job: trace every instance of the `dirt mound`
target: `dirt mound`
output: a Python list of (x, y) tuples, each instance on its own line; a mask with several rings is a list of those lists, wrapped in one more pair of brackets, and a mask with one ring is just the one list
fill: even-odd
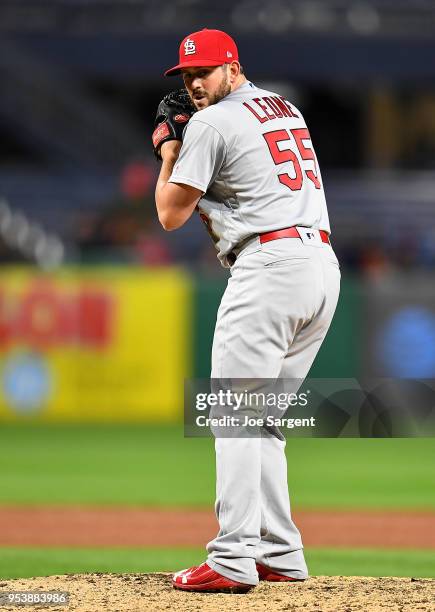
[[(59, 612), (73, 611), (82, 612), (140, 612), (144, 611), (165, 612), (176, 610), (180, 612), (220, 612), (225, 609), (234, 612), (256, 611), (325, 612), (381, 611), (386, 612), (420, 612), (435, 611), (435, 579), (347, 577), (313, 577), (304, 583), (294, 584), (283, 583), (279, 584), (263, 583), (246, 594), (233, 595), (223, 594), (198, 594), (176, 591), (171, 587), (170, 574), (153, 574), (100, 574), (56, 576), (4, 581), (0, 583), (0, 591), (46, 590), (55, 591), (66, 591), (70, 593), (70, 603), (63, 606), (33, 606), (25, 609)], [(15, 612), (19, 608), (1, 606), (1, 610)]]

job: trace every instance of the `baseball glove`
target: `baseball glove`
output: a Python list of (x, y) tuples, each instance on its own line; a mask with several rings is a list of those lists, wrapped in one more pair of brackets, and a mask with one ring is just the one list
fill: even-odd
[(163, 143), (170, 140), (177, 140), (182, 141), (183, 131), (190, 118), (196, 110), (191, 101), (190, 97), (185, 89), (179, 89), (168, 94), (163, 98), (158, 107), (156, 117), (154, 124), (155, 128), (152, 137), (154, 153), (159, 161), (161, 160), (160, 149)]

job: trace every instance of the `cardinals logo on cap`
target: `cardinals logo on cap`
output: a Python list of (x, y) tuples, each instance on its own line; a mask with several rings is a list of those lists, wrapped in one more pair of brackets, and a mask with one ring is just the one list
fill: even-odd
[(191, 55), (196, 53), (196, 48), (195, 43), (192, 39), (188, 38), (187, 38), (184, 44), (184, 51), (185, 55)]

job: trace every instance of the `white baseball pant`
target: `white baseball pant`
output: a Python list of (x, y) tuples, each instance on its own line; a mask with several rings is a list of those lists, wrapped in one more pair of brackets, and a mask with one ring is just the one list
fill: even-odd
[[(311, 246), (296, 238), (284, 238), (261, 244), (257, 236), (243, 248), (231, 270), (231, 275), (218, 312), (212, 351), (212, 378), (268, 378), (305, 379), (330, 325), (338, 301), (340, 282), (339, 264), (331, 246), (327, 244)], [(216, 438), (216, 512), (220, 529), (216, 538), (207, 545), (208, 556), (207, 563), (216, 571), (233, 580), (255, 585), (259, 581), (254, 563), (258, 562), (282, 574), (297, 578), (306, 578), (308, 573), (300, 534), (291, 517), (284, 441), (271, 435), (263, 438)], [(292, 465), (292, 470), (304, 468)]]

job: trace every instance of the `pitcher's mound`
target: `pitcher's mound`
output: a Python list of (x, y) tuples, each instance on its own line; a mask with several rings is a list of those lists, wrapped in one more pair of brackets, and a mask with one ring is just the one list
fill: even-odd
[[(156, 573), (152, 574), (103, 574), (69, 575), (0, 581), (0, 593), (6, 591), (66, 591), (70, 593), (68, 605), (33, 606), (27, 610), (47, 610), (53, 612), (79, 611), (84, 612), (139, 612), (143, 611), (158, 612), (223, 612), (269, 611), (308, 612), (351, 612), (355, 611), (412, 612), (435, 611), (435, 580), (406, 578), (336, 577), (313, 577), (302, 583), (262, 583), (247, 594), (226, 594), (190, 593), (174, 590), (171, 585), (171, 574)], [(1, 610), (16, 612), (17, 606), (9, 607), (2, 604)]]

